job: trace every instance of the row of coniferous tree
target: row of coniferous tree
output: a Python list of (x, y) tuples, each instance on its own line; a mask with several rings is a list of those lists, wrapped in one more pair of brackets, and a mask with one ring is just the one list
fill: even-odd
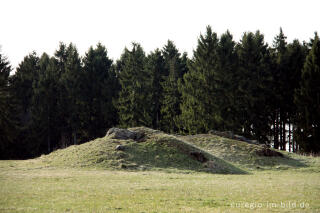
[(277, 149), (315, 153), (320, 151), (320, 42), (317, 34), (308, 42), (300, 43), (297, 39), (288, 44), (281, 29), (271, 46), (265, 43), (263, 34), (258, 31), (244, 33), (239, 43), (235, 42), (228, 31), (219, 37), (209, 26), (204, 34), (200, 35), (197, 47), (194, 51), (192, 58), (188, 58), (186, 53), (181, 54), (171, 40), (161, 49), (157, 49), (147, 55), (139, 44), (133, 43), (130, 49), (125, 48), (119, 60), (114, 62), (108, 57), (106, 48), (99, 43), (95, 48), (91, 47), (82, 58), (74, 45), (61, 43), (53, 56), (43, 53), (40, 57), (34, 52), (24, 58), (13, 75), (8, 75), (12, 70), (8, 61), (4, 56), (0, 54), (0, 150), (1, 158), (19, 158), (32, 157), (74, 144), (79, 144), (95, 138), (104, 136), (108, 128), (115, 126), (127, 127), (144, 126), (162, 130), (166, 132), (185, 134), (205, 133), (212, 129), (223, 131), (227, 130), (264, 143), (271, 144)]

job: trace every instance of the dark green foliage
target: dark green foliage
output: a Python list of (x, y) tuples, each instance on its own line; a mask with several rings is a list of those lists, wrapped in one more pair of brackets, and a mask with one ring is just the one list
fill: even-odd
[(319, 37), (316, 33), (314, 39), (312, 43), (312, 47), (307, 57), (303, 67), (302, 72), (300, 84), (300, 88), (297, 89), (295, 95), (295, 102), (298, 108), (297, 123), (296, 138), (301, 150), (305, 152), (320, 152), (320, 44)]
[(206, 35), (200, 35), (197, 48), (192, 59), (189, 64), (189, 72), (184, 75), (184, 81), (181, 85), (180, 88), (182, 95), (182, 102), (181, 107), (182, 113), (180, 118), (186, 131), (190, 133), (205, 132), (211, 129), (216, 128), (221, 120), (220, 116), (217, 112), (215, 90), (215, 73), (217, 69), (218, 53), (217, 54), (218, 46), (218, 39), (216, 33), (212, 32), (211, 27), (207, 27)]
[(11, 78), (10, 82), (12, 93), (17, 104), (17, 111), (16, 113), (18, 117), (16, 120), (20, 127), (16, 132), (16, 137), (15, 141), (16, 145), (15, 150), (15, 157), (23, 158), (33, 156), (39, 152), (38, 145), (40, 142), (40, 138), (38, 138), (38, 134), (34, 131), (32, 110), (33, 106), (32, 105), (34, 93), (33, 86), (34, 82), (38, 80), (39, 76), (39, 63), (40, 59), (35, 52), (33, 52), (25, 57), (22, 61), (17, 68), (15, 74)]
[(113, 99), (117, 96), (119, 85), (118, 87), (117, 77), (115, 71), (112, 67), (112, 60), (108, 58), (107, 49), (100, 43), (94, 48), (90, 47), (83, 60), (84, 68), (84, 72), (82, 80), (82, 85), (83, 91), (81, 95), (80, 102), (82, 110), (80, 117), (81, 119), (83, 131), (82, 133), (85, 140), (103, 136), (106, 132), (107, 129), (117, 124), (118, 120), (116, 110), (113, 103)]
[(287, 51), (287, 55), (289, 63), (288, 64), (288, 70), (290, 70), (290, 74), (286, 80), (288, 86), (284, 89), (287, 91), (286, 98), (288, 95), (288, 105), (289, 116), (294, 114), (296, 110), (296, 106), (294, 104), (294, 92), (299, 86), (299, 84), (301, 80), (301, 73), (305, 60), (308, 51), (307, 47), (301, 44), (298, 40), (294, 40), (292, 43), (288, 44)]
[(184, 82), (180, 87), (183, 99), (181, 106), (182, 112), (181, 118), (186, 129), (189, 133), (206, 132), (211, 129), (228, 130), (238, 131), (241, 127), (237, 122), (236, 102), (238, 85), (237, 70), (237, 56), (235, 50), (235, 43), (232, 38), (232, 36), (228, 31), (218, 39), (217, 34), (213, 32), (209, 25), (205, 35), (200, 35), (198, 41), (198, 45), (193, 58), (189, 64), (189, 71), (184, 77)]
[(289, 149), (295, 149), (295, 145), (292, 139), (292, 128), (294, 119), (296, 115), (296, 106), (293, 101), (294, 97), (294, 91), (299, 87), (299, 83), (301, 79), (301, 72), (307, 51), (307, 47), (300, 44), (298, 40), (294, 40), (292, 43), (288, 44), (281, 28), (280, 27), (280, 32), (275, 38), (273, 48), (274, 62), (274, 66), (272, 74), (273, 76), (273, 92), (275, 101), (271, 102), (271, 106), (273, 110), (272, 116), (273, 120), (272, 130), (274, 145), (275, 148), (279, 148), (285, 151), (287, 142), (289, 142)]
[(241, 128), (241, 124), (238, 119), (237, 98), (239, 93), (238, 88), (238, 83), (239, 79), (238, 72), (238, 60), (235, 48), (236, 43), (233, 41), (233, 37), (228, 30), (227, 32), (221, 35), (218, 46), (217, 52), (218, 56), (217, 65), (217, 69), (215, 75), (215, 84), (216, 104), (217, 113), (220, 115), (221, 119), (218, 129), (227, 131), (231, 130), (235, 132), (240, 132)]
[(279, 147), (284, 150), (285, 144), (284, 136), (285, 134), (285, 126), (288, 116), (287, 111), (288, 113), (287, 107), (293, 105), (288, 103), (288, 99), (289, 95), (293, 93), (293, 91), (289, 91), (285, 88), (287, 85), (287, 81), (290, 74), (288, 57), (286, 37), (283, 32), (281, 27), (279, 34), (275, 37), (273, 46), (274, 48), (274, 60), (275, 60), (273, 72), (273, 80), (274, 96), (275, 100), (272, 105), (274, 111), (273, 113), (274, 123), (273, 127), (274, 131), (274, 146), (277, 150)]
[(59, 79), (57, 75), (58, 71), (58, 64), (55, 58), (49, 58), (48, 54), (43, 54), (40, 60), (40, 67), (38, 80), (33, 82), (33, 90), (32, 119), (32, 127), (35, 135), (36, 133), (38, 144), (34, 143), (32, 148), (30, 151), (36, 150), (42, 152), (51, 152), (53, 148), (57, 148), (57, 144), (59, 139), (59, 128), (62, 126), (61, 123), (62, 118), (59, 116), (59, 92), (60, 88), (58, 83)]
[(162, 51), (165, 63), (165, 71), (166, 75), (162, 83), (163, 93), (162, 97), (161, 116), (161, 129), (167, 132), (177, 132), (180, 127), (181, 129), (181, 122), (179, 116), (181, 113), (180, 107), (181, 101), (181, 94), (178, 88), (178, 81), (182, 79), (183, 75), (187, 72), (186, 62), (187, 60), (185, 53), (181, 58), (181, 55), (176, 47), (172, 41), (168, 40), (167, 44), (164, 47)]
[(145, 68), (147, 72), (151, 75), (151, 87), (150, 91), (152, 95), (151, 102), (151, 106), (152, 122), (152, 126), (154, 129), (158, 129), (160, 125), (161, 116), (160, 112), (161, 108), (161, 103), (163, 91), (162, 84), (164, 77), (166, 72), (164, 59), (160, 50), (156, 49), (155, 51), (150, 53), (147, 58), (147, 62)]
[(178, 80), (175, 76), (173, 70), (166, 78), (162, 85), (163, 89), (163, 97), (161, 111), (162, 118), (161, 123), (161, 129), (167, 132), (175, 132), (178, 130), (177, 119), (180, 114), (180, 107), (179, 109), (180, 101), (180, 94), (178, 90)]
[(151, 87), (150, 82), (151, 76), (149, 72), (145, 69), (146, 57), (144, 52), (142, 48), (139, 44), (133, 43), (132, 51), (125, 49), (121, 57), (119, 64), (119, 78), (121, 86), (121, 90), (119, 94), (119, 98), (116, 104), (118, 108), (119, 112), (120, 125), (126, 127), (131, 127), (144, 125), (145, 126), (151, 126), (152, 120), (151, 109), (151, 99), (152, 97), (150, 91)]
[(68, 55), (67, 46), (67, 45), (62, 42), (59, 43), (59, 47), (56, 51), (54, 55), (57, 61), (58, 73), (59, 77), (60, 76), (65, 72), (65, 68)]
[(271, 109), (269, 103), (273, 101), (273, 98), (271, 88), (272, 79), (271, 70), (271, 59), (269, 50), (267, 44), (264, 43), (264, 36), (258, 31), (255, 33), (244, 33), (240, 43), (237, 47), (238, 58), (239, 62), (238, 79), (239, 91), (238, 100), (238, 104), (239, 122), (242, 123), (244, 129), (243, 134), (248, 137), (252, 137), (262, 142), (267, 142), (267, 136), (270, 132), (270, 117)]
[(16, 114), (16, 108), (9, 82), (9, 76), (12, 69), (9, 62), (5, 56), (0, 52), (0, 159), (9, 158), (14, 156), (15, 149), (16, 144), (14, 144), (15, 140), (15, 136), (18, 129), (16, 119), (17, 119)]
[(10, 65), (8, 60), (7, 59), (4, 55), (0, 53), (0, 84), (1, 88), (3, 88), (7, 86), (9, 86), (9, 76), (12, 69)]
[(65, 45), (64, 43), (60, 43), (59, 47), (54, 56), (50, 58), (45, 52), (40, 58), (34, 53), (27, 56), (17, 69), (16, 73), (12, 78), (12, 88), (14, 96), (19, 100), (19, 120), (21, 127), (17, 133), (20, 145), (24, 151), (15, 154), (19, 157), (24, 157), (33, 156), (73, 144), (81, 143), (90, 139), (103, 136), (108, 128), (117, 124), (117, 114), (112, 100), (116, 97), (118, 85), (116, 73), (112, 67), (112, 62), (107, 56), (107, 52), (104, 46), (98, 44), (96, 49), (90, 48), (83, 61), (85, 66), (83, 66), (76, 48), (73, 44)]
[(33, 90), (32, 88), (33, 82), (37, 80), (38, 78), (39, 62), (39, 58), (35, 52), (33, 52), (24, 58), (24, 59), (19, 65), (16, 70), (15, 74), (12, 78), (12, 84), (15, 95), (15, 96), (19, 101), (21, 108), (22, 112), (21, 116), (23, 124), (27, 124), (30, 120), (31, 114), (30, 115), (31, 103), (33, 94)]
[[(81, 122), (80, 114), (81, 106), (81, 101), (83, 78), (81, 63), (81, 61), (76, 48), (73, 44), (70, 44), (66, 50), (67, 56), (64, 67), (65, 71), (61, 76), (59, 82), (61, 85), (62, 94), (66, 94), (59, 97), (63, 100), (59, 102), (64, 104), (60, 106), (64, 108), (63, 112), (65, 116), (64, 115), (66, 126), (67, 128), (62, 129), (63, 134), (69, 133), (70, 136), (73, 136), (73, 144), (77, 144), (77, 135), (80, 128)], [(65, 147), (65, 144), (61, 145)]]
[[(43, 54), (40, 60), (39, 65), (38, 79), (33, 81), (33, 85), (32, 122), (32, 130), (36, 136), (36, 139), (32, 138), (28, 139), (33, 141), (34, 146), (32, 150), (38, 150), (34, 153), (50, 152), (54, 149), (67, 146), (71, 144), (77, 143), (76, 135), (81, 123), (79, 117), (80, 112), (79, 103), (79, 96), (81, 92), (79, 84), (81, 84), (81, 71), (82, 71), (80, 59), (75, 46), (73, 44), (65, 45), (64, 43), (60, 43), (59, 47), (55, 54), (55, 57), (50, 58), (47, 54)], [(39, 141), (38, 144), (34, 142)]]

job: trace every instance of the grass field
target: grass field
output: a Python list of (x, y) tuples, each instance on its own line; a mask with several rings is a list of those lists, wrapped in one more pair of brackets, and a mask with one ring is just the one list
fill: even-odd
[[(136, 143), (132, 141), (117, 141), (113, 139), (103, 138), (84, 144), (67, 148), (36, 159), (20, 161), (0, 161), (0, 212), (252, 212), (320, 212), (320, 159), (316, 158), (284, 153), (285, 158), (257, 156), (253, 150), (259, 149), (259, 146), (222, 138), (210, 135), (186, 136), (169, 136), (162, 133), (149, 132), (147, 140), (141, 143)], [(214, 166), (209, 166), (205, 163), (201, 163), (184, 154), (186, 150), (201, 150)], [(120, 154), (114, 150), (114, 146), (120, 143), (126, 145), (126, 150)]]

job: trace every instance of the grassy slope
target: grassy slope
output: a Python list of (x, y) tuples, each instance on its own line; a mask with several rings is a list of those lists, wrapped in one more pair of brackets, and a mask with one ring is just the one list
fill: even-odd
[[(259, 157), (255, 153), (259, 146), (210, 135), (180, 136), (175, 137), (156, 131), (144, 128), (134, 128), (147, 132), (147, 141), (139, 143), (131, 141), (112, 140), (105, 137), (77, 146), (72, 146), (35, 159), (23, 161), (0, 161), (0, 212), (229, 212), (249, 212), (253, 209), (265, 212), (293, 211), (300, 212), (320, 212), (320, 158), (315, 158), (284, 153), (285, 158), (271, 157)], [(205, 163), (201, 163), (191, 158), (186, 152), (195, 151), (202, 151), (209, 160), (211, 167)], [(285, 204), (294, 202), (297, 204), (306, 203), (310, 206), (304, 208), (291, 206), (281, 207), (281, 202)], [(126, 151), (114, 151), (117, 144), (122, 144), (126, 146)], [(275, 206), (267, 205), (274, 202)]]
[[(44, 155), (35, 161), (39, 164), (52, 167), (77, 168), (91, 168), (112, 169), (147, 170), (184, 171), (203, 171), (212, 173), (233, 174), (243, 174), (258, 169), (266, 169), (311, 168), (317, 170), (318, 167), (312, 167), (312, 162), (313, 158), (304, 157), (293, 154), (282, 152), (285, 157), (269, 157), (259, 156), (255, 153), (262, 148), (261, 146), (208, 134), (204, 134), (188, 136), (174, 136), (163, 133), (163, 132), (141, 127), (131, 129), (145, 132), (147, 139), (143, 142), (136, 142), (132, 140), (121, 140), (111, 139), (107, 137), (100, 138), (84, 144), (71, 146), (65, 149), (58, 150), (48, 155)], [(202, 152), (208, 160), (205, 164), (194, 159), (188, 153), (193, 151)], [(115, 151), (116, 145), (123, 145), (126, 147), (125, 151)]]
[[(117, 169), (142, 170), (164, 170), (172, 172), (175, 171), (203, 171), (213, 173), (220, 173), (227, 174), (231, 173), (241, 174), (246, 172), (221, 159), (214, 156), (206, 151), (176, 137), (161, 132), (146, 128), (141, 127), (132, 129), (142, 131), (146, 133), (146, 140), (143, 142), (136, 142), (132, 140), (123, 140), (111, 139), (107, 137), (100, 138), (84, 144), (71, 146), (65, 149), (58, 150), (48, 155), (41, 156), (37, 161), (43, 165), (54, 167), (75, 168), (83, 167), (88, 168)], [(196, 160), (188, 154), (193, 151), (202, 152), (208, 158), (208, 162), (202, 163)], [(121, 145), (126, 146), (125, 151), (115, 151), (116, 145)]]
[(277, 169), (275, 170), (292, 168), (299, 169), (312, 169), (320, 172), (320, 159), (306, 156), (303, 156), (292, 153), (276, 150), (282, 153), (285, 157), (270, 157), (260, 156), (255, 153), (263, 148), (258, 145), (250, 144), (246, 142), (239, 141), (208, 134), (200, 134), (198, 135), (184, 136), (180, 136), (179, 139), (186, 141), (209, 152), (209, 153), (230, 163), (240, 168), (251, 171), (257, 169)]

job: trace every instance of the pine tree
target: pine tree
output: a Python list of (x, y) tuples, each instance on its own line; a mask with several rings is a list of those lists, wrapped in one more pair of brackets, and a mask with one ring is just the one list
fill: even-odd
[(182, 98), (181, 111), (182, 109), (181, 119), (187, 132), (194, 134), (194, 133), (207, 132), (208, 130), (216, 128), (221, 121), (221, 117), (217, 112), (215, 96), (215, 74), (217, 69), (218, 55), (217, 51), (218, 49), (218, 39), (216, 33), (213, 32), (209, 25), (205, 35), (200, 35), (197, 48), (192, 59), (189, 64), (189, 71), (184, 76), (184, 82), (181, 84), (180, 89), (182, 94)]
[(137, 43), (133, 43), (132, 51), (125, 49), (121, 59), (122, 61), (121, 71), (119, 73), (119, 77), (121, 88), (117, 105), (119, 112), (120, 125), (126, 127), (141, 126), (139, 125), (147, 126), (151, 126), (152, 121), (151, 114), (150, 106), (151, 100), (150, 87), (150, 81), (151, 77), (149, 73), (145, 70), (145, 65), (146, 57), (144, 52), (141, 46)]
[(300, 87), (296, 90), (295, 97), (295, 103), (298, 109), (297, 126), (298, 128), (296, 132), (297, 142), (300, 146), (300, 150), (304, 152), (313, 152), (315, 153), (320, 152), (320, 86), (320, 44), (319, 37), (316, 32), (312, 43), (312, 47), (307, 57), (302, 71)]

